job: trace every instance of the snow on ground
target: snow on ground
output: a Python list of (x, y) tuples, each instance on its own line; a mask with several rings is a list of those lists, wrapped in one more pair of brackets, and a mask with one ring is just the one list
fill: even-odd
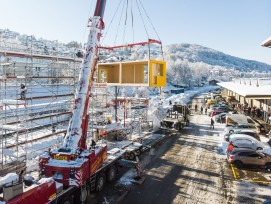
[[(234, 191), (238, 192), (237, 193), (237, 196), (240, 201), (237, 203), (247, 203), (248, 199), (250, 199), (255, 202), (252, 203), (261, 203), (265, 201), (266, 199), (270, 199), (271, 197), (270, 198), (271, 187), (269, 186), (264, 185), (260, 185), (256, 183), (252, 183), (247, 181), (235, 181), (233, 186)], [(243, 198), (245, 201), (242, 202)]]
[(14, 182), (17, 182), (19, 179), (18, 175), (15, 173), (10, 173), (5, 176), (3, 177), (0, 177), (0, 186), (4, 186), (2, 185), (7, 184)]
[(160, 96), (152, 96), (150, 99), (148, 113), (148, 119), (152, 120), (153, 122), (154, 129), (156, 129), (161, 126), (160, 125), (160, 121), (166, 116), (166, 111), (169, 107), (170, 109), (169, 102), (170, 100), (173, 104), (177, 103), (175, 104), (187, 105), (192, 99), (195, 95), (219, 88), (219, 86), (212, 86), (208, 85), (203, 87), (196, 88), (192, 90), (186, 90), (185, 93), (176, 94), (168, 96), (164, 95), (164, 99)]
[(136, 175), (136, 171), (135, 169), (131, 169), (129, 170), (122, 176), (118, 182), (119, 184), (126, 185), (131, 185), (134, 180), (134, 178)]
[[(154, 124), (154, 128), (155, 126), (156, 128), (160, 126), (160, 121), (164, 118), (166, 113), (166, 109), (169, 108), (169, 101), (171, 100), (172, 104), (176, 103), (177, 104), (181, 104), (185, 105), (189, 103), (193, 97), (194, 96), (201, 93), (207, 92), (214, 89), (219, 88), (216, 86), (204, 86), (206, 87), (201, 87), (197, 89), (193, 90), (189, 90), (184, 93), (178, 94), (163, 98), (160, 98), (160, 96), (154, 96), (150, 98), (149, 108), (148, 113), (148, 119), (153, 120)], [(124, 185), (128, 185), (132, 184), (133, 178), (135, 175), (134, 169), (130, 169), (125, 175), (121, 177), (119, 183)], [(148, 136), (144, 137), (145, 139), (159, 137), (157, 136), (162, 136), (158, 134), (151, 134)], [(218, 129), (214, 130), (214, 135), (218, 135), (217, 130)], [(223, 129), (221, 128), (220, 127), (219, 131)]]

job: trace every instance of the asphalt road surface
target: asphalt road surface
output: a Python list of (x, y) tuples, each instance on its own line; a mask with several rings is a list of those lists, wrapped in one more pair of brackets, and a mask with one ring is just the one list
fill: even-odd
[[(218, 145), (215, 136), (216, 130), (210, 130), (207, 116), (192, 116), (191, 125), (180, 133), (165, 141), (163, 145), (158, 148), (154, 157), (144, 170), (147, 177), (146, 181), (140, 186), (138, 186), (126, 196), (122, 203), (136, 204), (141, 203), (151, 204), (160, 203), (225, 203), (232, 200), (226, 189), (227, 178), (225, 178), (225, 170), (223, 166), (225, 162), (222, 158), (217, 157), (218, 153), (217, 148)], [(229, 171), (229, 168), (225, 169)]]
[[(103, 191), (97, 194), (93, 194), (89, 203), (97, 203), (140, 204), (165, 204), (169, 203), (188, 204), (198, 203), (215, 204), (225, 203), (226, 204), (241, 203), (248, 204), (261, 203), (267, 199), (271, 199), (271, 191), (270, 184), (257, 183), (246, 180), (234, 178), (232, 167), (227, 162), (221, 150), (219, 134), (222, 130), (221, 126), (215, 125), (215, 129), (210, 129), (210, 118), (205, 115), (196, 115), (191, 117), (191, 124), (180, 132), (169, 137), (165, 140), (150, 153), (148, 153), (141, 158), (142, 165), (146, 179), (141, 185), (130, 184), (122, 185), (118, 182), (113, 184), (107, 185)], [(126, 170), (124, 169), (119, 175), (119, 179)]]
[(147, 163), (145, 168), (146, 180), (142, 185), (136, 186), (130, 191), (121, 203), (126, 204), (153, 204), (162, 203), (160, 204), (175, 203), (181, 204), (188, 203), (206, 203), (210, 204), (229, 203), (262, 203), (262, 201), (271, 197), (271, 190), (269, 185), (265, 185), (234, 179), (231, 167), (225, 160), (225, 155), (221, 154), (219, 133), (221, 132), (221, 128), (210, 129), (210, 118), (205, 115), (197, 115), (191, 117), (191, 125), (180, 133), (168, 139), (160, 147), (156, 149), (155, 155), (146, 157), (143, 163)]

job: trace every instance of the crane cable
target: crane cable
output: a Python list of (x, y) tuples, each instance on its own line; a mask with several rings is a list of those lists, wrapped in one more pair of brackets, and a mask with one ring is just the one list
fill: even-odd
[(103, 40), (104, 41), (111, 26), (113, 22), (113, 20), (114, 20), (117, 13), (120, 7), (120, 5), (122, 1), (123, 0), (119, 1), (119, 3), (115, 12), (109, 24), (108, 28), (107, 28), (105, 33), (102, 39), (101, 44), (103, 44)]
[[(150, 39), (149, 36), (145, 23), (143, 19), (143, 18), (138, 2), (138, 0), (136, 0), (137, 7), (141, 18), (141, 20), (143, 24), (145, 31), (147, 35), (148, 39)], [(150, 60), (150, 46), (148, 43), (148, 49), (149, 53), (148, 56)]]
[(158, 34), (158, 33), (155, 28), (149, 16), (146, 11), (146, 10), (143, 5), (141, 1), (142, 0), (138, 0), (140, 3), (146, 16), (150, 23), (152, 27), (152, 28), (156, 34), (158, 38), (158, 39), (161, 43), (161, 51), (163, 59), (164, 62), (164, 56), (162, 46), (162, 42)]
[(134, 39), (134, 22), (133, 15), (132, 2), (131, 4), (131, 22), (132, 28), (132, 32), (133, 44), (135, 42)]
[(125, 0), (124, 1), (124, 3), (122, 8), (121, 15), (120, 17), (118, 26), (116, 36), (115, 34), (114, 44), (113, 45), (115, 46), (116, 41), (118, 34), (121, 22), (124, 10), (125, 2)]
[[(120, 0), (116, 10), (111, 20), (107, 30), (106, 30), (105, 34), (101, 43), (102, 44), (106, 37), (110, 27), (111, 27), (112, 23), (115, 18), (118, 11), (120, 7), (120, 4), (123, 3), (120, 16), (119, 21), (117, 28), (116, 34), (114, 40), (114, 44), (115, 46), (118, 36), (119, 31), (121, 24), (121, 20), (122, 22), (123, 15), (125, 15), (124, 23), (123, 39), (122, 40), (124, 45), (126, 30), (128, 15), (128, 11), (129, 7), (128, 0)], [(143, 11), (146, 16), (159, 40), (161, 42), (160, 38), (149, 17), (141, 1), (142, 0), (136, 0), (137, 8), (139, 12), (141, 20), (145, 30), (148, 40), (150, 39), (146, 24), (143, 18)], [(132, 32), (133, 44), (134, 42), (134, 20), (133, 7), (132, 3), (130, 4), (131, 10), (131, 16)], [(148, 44), (149, 60), (150, 58), (150, 44)], [(161, 45), (161, 51), (163, 59), (164, 61), (164, 57), (162, 47), (162, 42)], [(140, 8), (141, 6), (142, 8), (142, 9)]]
[(124, 24), (123, 37), (123, 43), (121, 44), (124, 44), (126, 30), (127, 20), (128, 4), (128, 0), (126, 0), (126, 6), (125, 17)]

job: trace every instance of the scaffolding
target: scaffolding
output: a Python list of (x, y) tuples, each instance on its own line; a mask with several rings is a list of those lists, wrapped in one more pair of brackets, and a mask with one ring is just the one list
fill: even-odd
[(28, 36), (25, 43), (19, 44), (8, 42), (0, 38), (0, 141), (1, 150), (0, 161), (0, 176), (13, 171), (19, 172), (25, 165), (25, 161), (39, 155), (52, 146), (61, 142), (66, 132), (66, 127), (71, 115), (71, 106), (74, 99), (74, 94), (76, 82), (78, 76), (81, 60), (75, 57), (75, 49), (70, 53), (68, 52), (58, 51), (58, 47), (52, 49), (48, 46), (41, 49), (37, 48), (37, 41), (33, 40), (32, 36)]

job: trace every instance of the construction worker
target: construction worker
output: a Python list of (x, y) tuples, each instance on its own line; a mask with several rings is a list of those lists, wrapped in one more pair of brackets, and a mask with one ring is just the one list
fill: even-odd
[(23, 169), (22, 169), (19, 174), (18, 177), (19, 175), (19, 183), (23, 183), (24, 171)]
[(195, 108), (195, 113), (197, 113), (197, 107), (198, 107), (196, 103)]
[(21, 84), (20, 87), (21, 88), (20, 99), (25, 99), (26, 97), (26, 92), (27, 90), (25, 85), (23, 84)]
[(99, 138), (98, 136), (99, 140), (104, 134), (104, 132), (101, 128), (99, 131)]
[(92, 138), (91, 143), (91, 148), (94, 149), (95, 149), (96, 145), (96, 143)]
[(214, 121), (212, 117), (211, 120), (210, 128), (214, 129)]
[(56, 126), (54, 124), (52, 127), (52, 133), (55, 133), (56, 131)]

